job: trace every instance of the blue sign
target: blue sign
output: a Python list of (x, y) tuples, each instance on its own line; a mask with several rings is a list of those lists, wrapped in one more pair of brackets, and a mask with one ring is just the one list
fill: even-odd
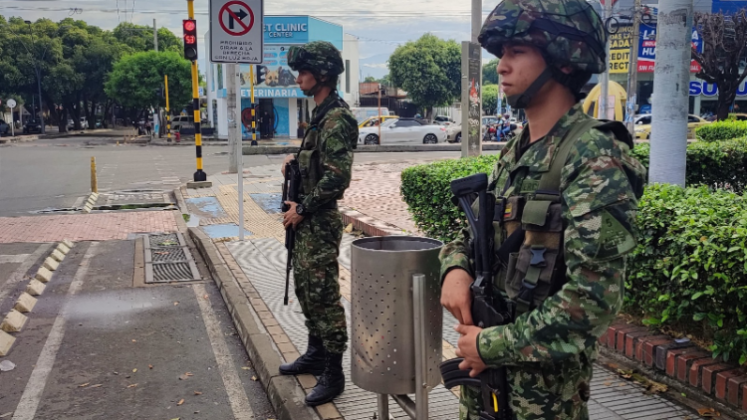
[(304, 44), (309, 42), (309, 22), (310, 18), (306, 16), (264, 16), (264, 42), (268, 44)]
[[(655, 60), (656, 36), (656, 24), (645, 24), (641, 23), (640, 27), (638, 68), (638, 72), (650, 73), (654, 71)], [(698, 52), (703, 52), (703, 42), (697, 31), (693, 27), (692, 34), (692, 45), (695, 46)], [(700, 70), (700, 66), (693, 60), (691, 62), (691, 72), (696, 72)]]
[[(715, 84), (708, 83), (704, 81), (691, 81), (689, 84), (689, 96), (697, 96), (702, 95), (706, 97), (714, 97), (718, 95), (718, 90)], [(742, 83), (737, 90), (737, 96), (747, 96), (747, 83)]]

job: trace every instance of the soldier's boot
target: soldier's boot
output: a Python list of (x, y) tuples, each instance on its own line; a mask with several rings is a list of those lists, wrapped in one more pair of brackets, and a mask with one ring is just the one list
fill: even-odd
[(290, 375), (311, 374), (316, 376), (320, 375), (324, 372), (326, 357), (326, 352), (321, 338), (317, 336), (309, 335), (306, 353), (302, 355), (293, 362), (283, 364), (278, 368), (281, 375)]
[(345, 383), (345, 378), (342, 366), (342, 359), (343, 355), (340, 353), (327, 353), (327, 358), (324, 371), (318, 379), (317, 384), (307, 396), (305, 400), (307, 405), (312, 407), (327, 403), (331, 401), (338, 396), (344, 391)]

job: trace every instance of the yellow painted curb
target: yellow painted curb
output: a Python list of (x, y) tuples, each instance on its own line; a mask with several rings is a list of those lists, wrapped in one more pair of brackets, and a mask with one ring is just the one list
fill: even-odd
[[(44, 267), (40, 267), (35, 277), (35, 279), (43, 283), (46, 283), (50, 281), (52, 277), (52, 272), (48, 269)], [(45, 264), (46, 266), (46, 262), (45, 260)]]
[(32, 296), (40, 296), (44, 291), (46, 286), (42, 283), (35, 279), (33, 279), (29, 284), (26, 290), (26, 292)]
[(0, 356), (6, 356), (9, 352), (14, 342), (17, 339), (4, 331), (0, 330)]
[(65, 255), (58, 250), (56, 248), (50, 255), (51, 258), (58, 262), (62, 262), (62, 261), (65, 257)]
[(63, 254), (63, 255), (67, 255), (69, 253), (70, 249), (70, 248), (66, 246), (62, 243), (60, 243), (57, 248), (56, 250)]
[(62, 243), (70, 249), (72, 249), (74, 247), (74, 243), (71, 241), (67, 239), (63, 240)]
[(14, 309), (22, 313), (27, 313), (32, 311), (37, 301), (37, 299), (25, 292), (19, 297), (15, 305)]
[(0, 329), (6, 332), (19, 332), (25, 324), (28, 319), (26, 316), (14, 309), (12, 309), (0, 325)]
[(58, 262), (50, 256), (45, 260), (43, 264), (43, 268), (45, 268), (50, 271), (56, 271), (59, 266), (59, 262)]

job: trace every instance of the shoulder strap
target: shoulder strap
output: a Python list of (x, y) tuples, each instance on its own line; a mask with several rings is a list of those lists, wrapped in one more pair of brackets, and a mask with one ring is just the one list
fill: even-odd
[(541, 176), (539, 183), (538, 191), (556, 192), (560, 192), (561, 173), (570, 152), (573, 146), (580, 135), (602, 124), (599, 120), (590, 118), (573, 126), (565, 136), (561, 140), (558, 149), (553, 157), (549, 171)]
[(327, 114), (332, 110), (338, 108), (344, 108), (349, 109), (349, 106), (336, 92), (331, 94), (333, 94), (337, 96), (335, 100), (331, 101), (328, 105), (321, 109), (319, 111), (315, 117), (310, 121), (309, 127), (305, 134), (301, 145), (299, 149), (299, 154), (303, 148), (305, 144), (307, 136), (312, 130), (316, 130), (318, 126)]

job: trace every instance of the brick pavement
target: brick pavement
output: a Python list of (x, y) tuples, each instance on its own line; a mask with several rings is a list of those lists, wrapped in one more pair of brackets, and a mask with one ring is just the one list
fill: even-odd
[(143, 232), (173, 232), (177, 230), (174, 211), (143, 211), (136, 212), (101, 213), (72, 215), (29, 216), (19, 217), (6, 217), (0, 218), (0, 243), (27, 242), (51, 242), (66, 239), (74, 241), (122, 240), (127, 239), (129, 234)]

